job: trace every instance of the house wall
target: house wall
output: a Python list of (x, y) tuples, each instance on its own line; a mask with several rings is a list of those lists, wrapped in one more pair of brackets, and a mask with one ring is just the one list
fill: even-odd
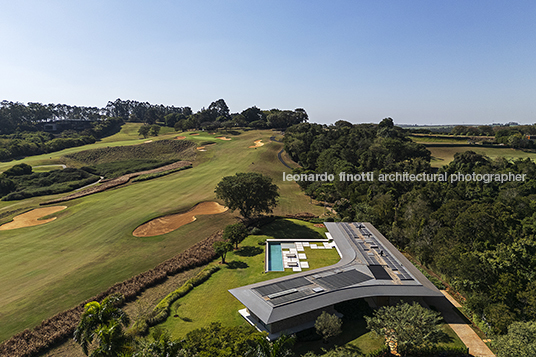
[(316, 310), (300, 315), (294, 317), (279, 321), (273, 323), (267, 326), (271, 334), (281, 332), (294, 327), (308, 323), (313, 322), (320, 316), (323, 311), (333, 314), (336, 312), (333, 305), (320, 309)]

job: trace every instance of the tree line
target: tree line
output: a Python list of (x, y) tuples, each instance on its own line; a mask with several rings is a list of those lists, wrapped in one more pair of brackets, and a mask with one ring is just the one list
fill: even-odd
[(467, 298), (466, 306), (485, 330), (491, 333), (505, 333), (509, 325), (515, 321), (536, 320), (536, 238), (536, 206), (533, 201), (536, 197), (535, 164), (529, 159), (509, 161), (501, 157), (493, 160), (473, 152), (458, 153), (450, 164), (440, 169), (438, 173), (502, 173), (527, 174), (527, 181), (505, 183), (476, 181), (442, 182), (387, 182), (339, 181), (338, 172), (357, 174), (361, 172), (390, 173), (398, 172), (419, 173), (433, 173), (430, 163), (430, 153), (424, 146), (411, 142), (403, 130), (394, 126), (390, 117), (377, 124), (354, 125), (340, 121), (334, 125), (302, 124), (287, 129), (284, 140), (286, 152), (303, 167), (295, 173), (332, 173), (336, 179), (332, 182), (298, 182), (307, 194), (316, 199), (332, 203), (342, 221), (370, 221), (399, 248), (409, 252), (425, 265), (441, 275), (446, 281)]

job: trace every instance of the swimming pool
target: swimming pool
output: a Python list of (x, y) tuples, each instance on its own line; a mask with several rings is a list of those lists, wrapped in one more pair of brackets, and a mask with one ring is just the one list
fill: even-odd
[(282, 254), (281, 244), (279, 243), (273, 243), (269, 242), (268, 245), (268, 271), (284, 271), (283, 259)]

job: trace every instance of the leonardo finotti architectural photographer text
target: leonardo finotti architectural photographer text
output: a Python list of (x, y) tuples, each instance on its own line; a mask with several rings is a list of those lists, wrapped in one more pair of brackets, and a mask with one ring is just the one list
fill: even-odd
[[(514, 174), (510, 172), (506, 173), (476, 173), (466, 174), (458, 172), (449, 175), (447, 172), (441, 173), (427, 173), (411, 174), (407, 172), (399, 173), (400, 172), (383, 174), (381, 173), (377, 174), (373, 172), (362, 172), (358, 174), (351, 174), (344, 172), (338, 174), (338, 181), (345, 182), (351, 182), (358, 181), (371, 182), (375, 181), (384, 182), (449, 182), (451, 183), (464, 181), (469, 182), (473, 181), (486, 183), (495, 182), (525, 181), (526, 174)], [(327, 182), (331, 182), (335, 181), (336, 175), (325, 172), (321, 174), (316, 173), (304, 174), (293, 174), (283, 172), (283, 181), (308, 181), (313, 182), (318, 181)]]

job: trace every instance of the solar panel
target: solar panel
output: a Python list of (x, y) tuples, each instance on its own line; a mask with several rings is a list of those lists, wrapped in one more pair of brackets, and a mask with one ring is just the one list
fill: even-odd
[(267, 285), (253, 289), (258, 292), (261, 296), (265, 296), (285, 291), (304, 286), (312, 284), (312, 283), (303, 277), (299, 277), (301, 278), (296, 278)]
[(374, 276), (376, 280), (392, 280), (391, 276), (390, 276), (384, 268), (383, 266), (379, 265), (370, 265), (369, 268)]
[(318, 284), (330, 289), (338, 289), (357, 284), (361, 283), (368, 280), (373, 279), (367, 275), (360, 272), (354, 269), (343, 272), (323, 277), (315, 280)]
[(313, 294), (312, 290), (306, 289), (289, 294), (271, 299), (268, 301), (274, 305), (278, 305), (292, 301), (299, 299), (308, 295), (309, 295)]

